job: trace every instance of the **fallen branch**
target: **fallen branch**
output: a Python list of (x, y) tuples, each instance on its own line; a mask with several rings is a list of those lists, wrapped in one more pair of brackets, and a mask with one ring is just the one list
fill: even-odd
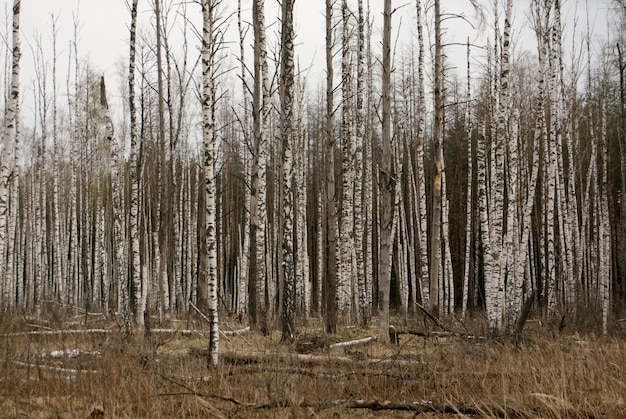
[(316, 408), (340, 407), (350, 409), (367, 409), (375, 411), (389, 410), (417, 412), (417, 414), (426, 413), (455, 414), (483, 416), (489, 415), (490, 416), (507, 417), (511, 416), (516, 417), (524, 417), (531, 413), (526, 409), (518, 409), (510, 407), (490, 406), (464, 402), (456, 403), (441, 403), (434, 401), (421, 401), (417, 402), (395, 401), (365, 400), (335, 400), (335, 401), (316, 403), (302, 403), (300, 407), (318, 407)]
[(448, 331), (444, 325), (435, 317), (422, 305), (421, 304), (416, 302), (416, 306), (429, 318), (434, 321), (437, 326), (441, 328), (444, 332)]
[(221, 332), (225, 335), (231, 336), (232, 335), (240, 335), (243, 333), (251, 331), (250, 325), (241, 329), (235, 330), (225, 331)]
[(190, 300), (188, 301), (190, 305), (208, 324), (211, 324), (211, 322), (209, 318)]
[(176, 334), (180, 333), (183, 336), (190, 336), (197, 335), (202, 336), (206, 333), (202, 330), (186, 329), (167, 329), (161, 328), (159, 329), (150, 329), (151, 334)]
[(66, 329), (62, 330), (42, 331), (37, 331), (17, 332), (5, 334), (0, 335), (0, 337), (13, 337), (36, 336), (50, 336), (68, 334), (109, 334), (114, 333), (109, 329)]
[(13, 363), (20, 367), (37, 369), (44, 370), (59, 372), (73, 374), (77, 374), (81, 373), (86, 374), (88, 373), (93, 374), (98, 374), (100, 371), (92, 370), (82, 370), (52, 366), (44, 365), (40, 365), (27, 363), (20, 361), (14, 360)]
[(371, 342), (375, 340), (375, 338), (373, 337), (367, 337), (365, 338), (343, 342), (339, 342), (334, 344), (329, 345), (330, 349), (342, 347), (354, 346)]
[(527, 299), (524, 303), (521, 314), (516, 323), (514, 335), (518, 336), (521, 334), (525, 324), (529, 316), (531, 310), (535, 295), (538, 294), (536, 288)]
[(79, 349), (70, 349), (68, 350), (57, 350), (49, 352), (45, 352), (38, 354), (42, 358), (76, 358), (82, 355), (85, 356), (96, 356), (98, 357), (102, 355), (102, 351), (87, 351)]
[(452, 332), (424, 331), (418, 331), (406, 329), (397, 329), (395, 333), (398, 335), (402, 335), (404, 334), (422, 337), (429, 338), (434, 338), (457, 337), (469, 339), (475, 339), (476, 337), (475, 335), (463, 333)]
[[(422, 365), (424, 361), (416, 360), (399, 359), (394, 357), (388, 358), (359, 359), (355, 359), (345, 356), (313, 355), (309, 354), (266, 352), (243, 352), (229, 351), (220, 354), (220, 361), (228, 364), (239, 365), (270, 364), (287, 364), (309, 366), (351, 366), (358, 365), (383, 366), (388, 367), (396, 365), (411, 366), (415, 366)], [(203, 357), (207, 357), (207, 349), (203, 347), (190, 347), (189, 354), (193, 356)]]
[[(355, 362), (351, 358), (335, 356), (321, 356), (306, 354), (268, 352), (241, 352), (230, 351), (219, 354), (222, 362), (226, 363), (243, 365), (252, 364), (285, 363), (308, 365), (323, 365), (330, 364), (351, 365)], [(207, 349), (203, 347), (190, 347), (190, 354), (195, 356), (206, 357), (207, 353)]]

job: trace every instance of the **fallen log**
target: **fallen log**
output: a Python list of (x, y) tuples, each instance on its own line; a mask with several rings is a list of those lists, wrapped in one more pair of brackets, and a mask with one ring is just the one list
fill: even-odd
[(373, 341), (376, 339), (373, 337), (367, 337), (365, 338), (348, 341), (340, 342), (329, 345), (329, 349), (344, 347), (354, 346), (368, 343)]
[(412, 402), (406, 401), (357, 400), (336, 400), (331, 402), (311, 403), (303, 402), (300, 407), (323, 408), (339, 407), (347, 409), (367, 409), (375, 411), (391, 410), (400, 411), (409, 411), (417, 414), (428, 413), (449, 414), (498, 417), (527, 417), (535, 412), (535, 408), (513, 407), (508, 405), (504, 407), (498, 406), (493, 406), (464, 402), (452, 402), (442, 403), (430, 400), (426, 401), (416, 401)]
[[(318, 355), (283, 352), (246, 352), (228, 351), (219, 354), (221, 362), (234, 365), (277, 364), (285, 364), (307, 366), (352, 366), (356, 365), (393, 367), (397, 365), (408, 366), (415, 366), (422, 365), (424, 361), (416, 360), (400, 359), (396, 357), (386, 358), (376, 358), (364, 359), (357, 357), (322, 355)], [(203, 347), (192, 347), (188, 350), (190, 355), (205, 358), (207, 355), (207, 348)]]
[(39, 336), (49, 336), (69, 334), (110, 334), (114, 332), (109, 329), (65, 329), (63, 330), (53, 330), (35, 331), (17, 332), (4, 334), (0, 335), (1, 338), (12, 337)]
[(92, 357), (90, 356), (101, 357), (103, 352), (99, 351), (90, 351), (78, 349), (68, 349), (66, 350), (56, 350), (48, 352), (43, 352), (39, 354), (40, 358), (77, 358), (83, 356)]
[(100, 371), (92, 370), (83, 370), (67, 368), (46, 365), (25, 363), (25, 362), (14, 360), (13, 364), (20, 367), (52, 371), (65, 373), (72, 374), (80, 374), (78, 373), (87, 374), (98, 374)]

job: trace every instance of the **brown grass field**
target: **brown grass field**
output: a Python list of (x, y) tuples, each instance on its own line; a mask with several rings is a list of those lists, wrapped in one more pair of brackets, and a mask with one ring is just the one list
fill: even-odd
[[(302, 332), (293, 345), (281, 344), (278, 331), (266, 337), (253, 331), (221, 336), (220, 346), (221, 362), (219, 368), (208, 368), (204, 351), (207, 345), (206, 326), (200, 318), (173, 322), (168, 326), (179, 332), (155, 331), (147, 338), (140, 334), (123, 341), (116, 322), (93, 316), (38, 319), (4, 316), (0, 323), (0, 418), (81, 418), (94, 417), (149, 418), (201, 417), (205, 418), (366, 417), (426, 417), (615, 418), (626, 417), (626, 322), (616, 322), (614, 337), (600, 337), (593, 328), (577, 332), (567, 326), (560, 331), (529, 319), (522, 337), (481, 338), (481, 328), (470, 324), (447, 324), (454, 333), (445, 333), (424, 318), (402, 322), (398, 329), (422, 334), (400, 334), (398, 344), (384, 345), (375, 341), (345, 348), (329, 348), (331, 343), (375, 336), (377, 329), (341, 328), (337, 336), (324, 336), (320, 325), (313, 321), (300, 326)], [(244, 326), (222, 319), (222, 330), (230, 331)], [(205, 334), (181, 332), (189, 328)]]

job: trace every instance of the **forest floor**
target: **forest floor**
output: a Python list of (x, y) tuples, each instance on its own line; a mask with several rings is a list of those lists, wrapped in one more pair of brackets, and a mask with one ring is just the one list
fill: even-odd
[[(366, 338), (376, 336), (376, 328), (340, 327), (338, 335), (324, 335), (321, 324), (313, 321), (301, 326), (295, 344), (281, 344), (278, 331), (267, 336), (246, 330), (234, 320), (221, 320), (220, 367), (207, 367), (206, 353), (208, 329), (201, 318), (170, 322), (169, 329), (153, 329), (149, 337), (137, 334), (123, 341), (118, 322), (93, 315), (53, 316), (43, 319), (5, 316), (0, 321), (0, 418), (91, 418), (114, 417), (130, 418), (177, 417), (229, 418), (293, 417), (424, 417), (617, 418), (626, 416), (626, 322), (617, 322), (617, 335), (600, 338), (596, 332), (544, 326), (539, 320), (529, 319), (522, 337), (484, 337), (480, 326), (457, 323), (445, 325), (446, 331), (419, 315), (412, 315), (416, 320), (397, 322), (398, 344), (384, 344)], [(366, 339), (349, 346), (338, 346), (334, 343)]]

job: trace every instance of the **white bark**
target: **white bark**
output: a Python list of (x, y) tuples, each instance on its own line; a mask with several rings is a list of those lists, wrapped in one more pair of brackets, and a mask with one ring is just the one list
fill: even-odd
[(213, 78), (214, 30), (214, 0), (202, 0), (203, 23), (202, 38), (202, 104), (204, 155), (204, 169), (206, 216), (206, 239), (207, 252), (206, 256), (207, 278), (207, 291), (208, 315), (210, 322), (210, 334), (208, 348), (209, 363), (214, 367), (218, 365), (219, 334), (218, 311), (217, 247), (216, 224), (216, 211), (215, 139), (213, 113), (214, 100), (213, 95)]
[(251, 278), (255, 283), (251, 288), (251, 292), (255, 292), (254, 305), (250, 310), (255, 310), (254, 316), (261, 329), (265, 329), (267, 312), (266, 301), (266, 286), (269, 276), (270, 259), (267, 228), (266, 191), (267, 139), (269, 126), (270, 99), (264, 11), (264, 0), (255, 0), (253, 4), (254, 48), (253, 122), (254, 144), (253, 163), (251, 183), (251, 210), (250, 214), (251, 226), (250, 235), (254, 234), (255, 246), (254, 264), (256, 268), (256, 278)]
[(294, 0), (282, 0), (281, 52), (281, 124), (282, 147), (281, 154), (282, 172), (281, 186), (282, 212), (281, 235), (280, 239), (281, 249), (280, 278), (282, 282), (282, 340), (293, 341), (295, 334), (295, 266), (294, 229), (294, 189), (295, 170), (294, 147), (297, 134), (294, 125), (294, 92), (295, 88), (294, 71), (294, 27), (293, 14)]
[[(606, 104), (607, 100), (603, 98), (601, 106), (601, 125), (600, 142), (602, 145), (602, 153), (603, 167), (599, 187), (596, 188), (598, 197), (600, 219), (597, 221), (599, 230), (598, 238), (600, 242), (599, 247), (599, 280), (603, 335), (607, 336), (610, 311), (610, 306), (611, 300), (610, 296), (611, 284), (611, 243), (609, 218), (608, 189), (608, 147), (607, 124), (607, 108)], [(604, 97), (609, 96), (605, 92)]]
[(366, 139), (365, 130), (365, 20), (362, 0), (358, 0), (358, 38), (357, 71), (356, 100), (355, 125), (354, 186), (354, 244), (356, 255), (356, 273), (358, 293), (358, 320), (361, 325), (365, 325), (369, 317), (367, 299), (367, 281), (365, 276), (364, 261), (365, 257), (364, 246), (366, 239), (364, 235), (364, 220), (366, 216), (364, 201), (366, 200), (363, 187), (364, 179), (364, 165), (363, 150)]
[[(61, 236), (61, 216), (59, 194), (59, 173), (60, 169), (59, 160), (58, 137), (57, 76), (57, 50), (56, 43), (58, 31), (56, 25), (57, 19), (52, 15), (51, 22), (53, 49), (52, 75), (53, 91), (52, 103), (53, 109), (52, 121), (53, 127), (52, 131), (53, 143), (53, 210), (54, 216), (53, 235), (53, 281), (56, 283), (62, 280), (64, 273), (62, 260), (61, 256), (64, 251)], [(17, 197), (17, 190), (16, 188), (14, 196)]]
[(125, 279), (124, 250), (123, 216), (122, 213), (123, 208), (122, 203), (123, 192), (120, 179), (118, 146), (115, 138), (113, 121), (107, 101), (104, 77), (101, 77), (101, 104), (105, 112), (105, 117), (107, 134), (107, 143), (110, 148), (111, 162), (111, 178), (113, 205), (114, 228), (115, 260), (114, 271), (117, 282), (121, 308), (124, 320), (124, 332), (127, 336), (131, 331), (131, 325), (127, 283)]
[(472, 133), (471, 93), (471, 73), (470, 50), (470, 40), (468, 36), (467, 41), (467, 78), (466, 109), (465, 118), (467, 145), (467, 163), (468, 167), (466, 197), (466, 227), (464, 267), (463, 287), (462, 292), (462, 313), (461, 318), (465, 321), (468, 302), (470, 274), (471, 254), (472, 222), (472, 189), (473, 170), (472, 147), (472, 143), (471, 139)]
[[(245, 178), (246, 184), (251, 183), (251, 177), (252, 161), (249, 151), (248, 142), (250, 137), (249, 96), (248, 92), (247, 71), (245, 64), (245, 32), (243, 28), (241, 0), (238, 0), (237, 17), (237, 24), (239, 33), (240, 47), (240, 60), (243, 103), (243, 119), (244, 155)], [(241, 254), (239, 258), (239, 267), (238, 271), (239, 275), (236, 292), (237, 297), (236, 304), (236, 312), (242, 314), (247, 311), (248, 297), (248, 283), (250, 252), (250, 235), (244, 233), (243, 236)], [(248, 224), (251, 205), (252, 200), (250, 194), (245, 193), (244, 214), (242, 222), (245, 227)]]
[[(2, 143), (2, 153), (0, 156), (0, 271), (5, 272), (11, 277), (11, 270), (10, 261), (14, 258), (10, 254), (6, 260), (4, 256), (8, 238), (7, 229), (7, 219), (9, 215), (8, 199), (8, 195), (10, 184), (10, 176), (13, 171), (11, 165), (14, 161), (11, 157), (14, 144), (12, 140), (16, 134), (16, 117), (19, 104), (19, 84), (20, 62), (21, 55), (19, 30), (20, 26), (20, 12), (21, 0), (14, 0), (13, 5), (12, 53), (12, 66), (9, 99), (5, 113), (4, 132)], [(3, 301), (9, 301), (11, 291), (8, 287), (4, 287)]]
[(308, 143), (305, 125), (305, 103), (306, 87), (304, 81), (299, 78), (298, 82), (296, 119), (297, 123), (294, 158), (295, 168), (295, 211), (296, 263), (295, 279), (297, 290), (297, 306), (302, 319), (306, 320), (310, 312), (310, 289), (309, 262), (307, 249), (308, 235), (306, 222), (307, 200), (307, 179), (308, 167), (306, 160), (308, 153)]
[(433, 204), (431, 233), (430, 296), (431, 310), (438, 311), (439, 315), (443, 315), (444, 305), (442, 300), (443, 292), (443, 278), (446, 261), (445, 250), (442, 250), (442, 226), (445, 209), (443, 207), (446, 198), (443, 194), (444, 171), (443, 150), (443, 116), (444, 108), (443, 62), (441, 22), (440, 0), (435, 0), (434, 6), (435, 34), (434, 84), (434, 135), (433, 139), (434, 145), (434, 156), (435, 170), (433, 182)]
[(144, 284), (142, 284), (139, 248), (139, 234), (138, 230), (139, 210), (139, 184), (138, 151), (139, 147), (138, 142), (135, 97), (136, 38), (136, 29), (138, 0), (133, 0), (131, 10), (130, 42), (129, 75), (128, 79), (129, 89), (130, 133), (131, 140), (130, 161), (130, 178), (131, 188), (129, 228), (130, 226), (131, 272), (131, 280), (133, 287), (134, 310), (135, 322), (140, 325), (144, 325), (144, 314), (145, 306), (142, 296)]
[(341, 138), (342, 152), (342, 192), (341, 213), (339, 229), (339, 260), (338, 283), (339, 314), (349, 319), (352, 311), (354, 272), (353, 260), (354, 250), (354, 207), (353, 203), (354, 197), (354, 142), (352, 125), (353, 121), (352, 80), (350, 66), (350, 35), (349, 20), (350, 12), (348, 8), (347, 0), (342, 0), (341, 6), (342, 10), (342, 62), (341, 66), (342, 78), (342, 134)]
[(417, 155), (418, 181), (418, 188), (419, 203), (418, 207), (419, 217), (419, 250), (421, 271), (420, 278), (421, 282), (422, 304), (426, 307), (432, 308), (430, 300), (430, 286), (427, 241), (427, 221), (424, 158), (425, 127), (426, 109), (425, 90), (424, 85), (425, 71), (424, 66), (425, 56), (422, 21), (422, 11), (421, 0), (416, 0), (417, 8), (417, 19), (419, 52), (418, 65), (418, 94), (419, 98), (418, 113), (418, 137), (416, 155)]
[[(558, 314), (558, 288), (556, 271), (555, 238), (555, 214), (557, 178), (557, 159), (558, 159), (556, 134), (557, 114), (556, 106), (550, 106), (550, 120), (548, 141), (546, 145), (546, 155), (547, 161), (545, 161), (547, 186), (545, 208), (546, 219), (545, 223), (546, 235), (546, 276), (547, 298), (547, 317), (548, 321), (555, 320)], [(546, 47), (547, 50), (552, 51), (549, 62), (549, 68), (550, 76), (548, 79), (548, 87), (549, 103), (556, 105), (557, 101), (557, 75), (555, 65), (555, 57), (552, 49)], [(547, 29), (550, 15), (550, 8), (547, 1), (544, 11), (544, 21), (546, 32), (544, 35), (544, 41), (545, 45), (550, 45), (549, 34)]]

